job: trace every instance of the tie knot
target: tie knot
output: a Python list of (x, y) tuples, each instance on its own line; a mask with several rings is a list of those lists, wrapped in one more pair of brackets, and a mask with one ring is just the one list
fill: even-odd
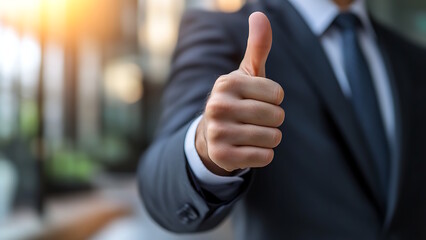
[(346, 13), (341, 13), (336, 17), (333, 24), (342, 30), (348, 30), (355, 31), (357, 27), (361, 27), (363, 25), (362, 24), (359, 18), (354, 14), (350, 12), (344, 12)]

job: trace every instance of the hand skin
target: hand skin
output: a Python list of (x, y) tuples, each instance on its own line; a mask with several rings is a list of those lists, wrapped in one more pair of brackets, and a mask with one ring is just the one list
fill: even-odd
[(269, 20), (263, 13), (255, 12), (249, 18), (249, 34), (247, 47), (245, 55), (238, 70), (218, 78), (213, 87), (210, 97), (207, 102), (203, 116), (197, 128), (195, 140), (195, 145), (198, 153), (204, 164), (209, 170), (218, 175), (225, 176), (231, 175), (233, 171), (246, 168), (264, 167), (273, 161), (274, 154), (273, 148), (278, 146), (282, 138), (282, 134), (278, 127), (284, 122), (285, 112), (280, 106), (284, 98), (284, 91), (279, 84), (265, 77), (265, 66), (272, 44), (272, 31)]

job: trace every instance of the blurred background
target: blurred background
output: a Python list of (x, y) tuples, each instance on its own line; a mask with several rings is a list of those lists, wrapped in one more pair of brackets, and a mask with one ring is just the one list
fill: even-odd
[[(135, 172), (139, 157), (151, 141), (160, 110), (160, 96), (168, 75), (170, 59), (176, 41), (180, 17), (186, 8), (201, 8), (213, 11), (235, 12), (244, 4), (244, 0), (0, 0), (0, 240), (31, 239), (232, 239), (232, 227), (228, 221), (213, 232), (191, 236), (170, 234), (160, 229), (145, 212), (138, 197), (135, 180)], [(373, 15), (420, 44), (426, 44), (426, 0), (373, 0), (368, 2)]]

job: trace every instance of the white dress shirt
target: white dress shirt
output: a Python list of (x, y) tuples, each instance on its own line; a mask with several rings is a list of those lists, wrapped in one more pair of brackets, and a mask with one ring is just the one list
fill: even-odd
[[(340, 11), (337, 5), (331, 0), (288, 0), (301, 15), (314, 34), (318, 37), (327, 55), (342, 91), (346, 97), (351, 98), (351, 89), (345, 72), (343, 62), (342, 41), (339, 29), (330, 26)], [(363, 23), (364, 28), (360, 29), (358, 33), (360, 44), (370, 68), (384, 124), (386, 134), (390, 145), (390, 149), (396, 149), (394, 101), (388, 76), (383, 59), (376, 41), (376, 36), (368, 15), (365, 4), (365, 0), (355, 0), (350, 7), (349, 11), (357, 15)], [(185, 141), (185, 153), (190, 167), (202, 187), (209, 190), (209, 186), (215, 185), (215, 194), (220, 198), (221, 194), (217, 187), (221, 185), (229, 192), (229, 183), (244, 183), (241, 175), (250, 170), (247, 169), (234, 176), (225, 177), (216, 175), (209, 171), (202, 162), (195, 148), (195, 134), (201, 115), (191, 125), (187, 133)], [(237, 192), (239, 184), (232, 184)]]

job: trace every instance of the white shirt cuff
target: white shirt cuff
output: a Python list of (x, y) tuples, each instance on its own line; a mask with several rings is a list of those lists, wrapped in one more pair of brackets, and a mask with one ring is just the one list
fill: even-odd
[(205, 167), (196, 149), (195, 144), (195, 137), (197, 128), (200, 121), (202, 117), (202, 115), (196, 119), (192, 122), (186, 134), (184, 148), (188, 163), (192, 171), (197, 179), (201, 184), (214, 185), (222, 185), (240, 182), (241, 184), (244, 180), (241, 176), (246, 173), (250, 170), (249, 168), (241, 170), (233, 176), (220, 176), (213, 173)]

